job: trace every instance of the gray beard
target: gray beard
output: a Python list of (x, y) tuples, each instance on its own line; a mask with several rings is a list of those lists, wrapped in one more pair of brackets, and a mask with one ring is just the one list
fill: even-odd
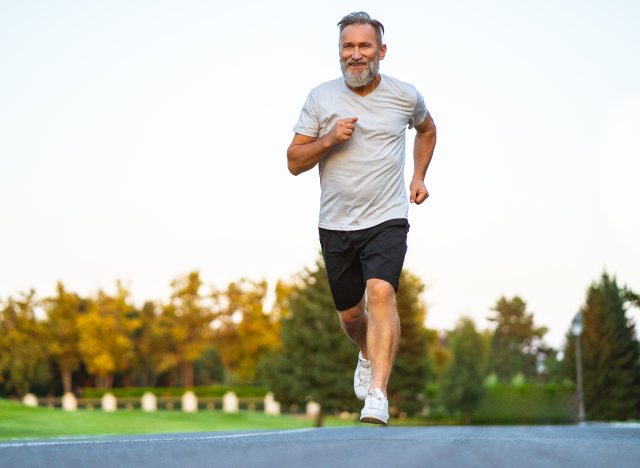
[(377, 75), (379, 70), (379, 59), (373, 59), (367, 63), (366, 69), (359, 74), (353, 73), (348, 70), (348, 63), (344, 61), (340, 62), (342, 73), (346, 84), (351, 87), (358, 88), (367, 85), (372, 82)]

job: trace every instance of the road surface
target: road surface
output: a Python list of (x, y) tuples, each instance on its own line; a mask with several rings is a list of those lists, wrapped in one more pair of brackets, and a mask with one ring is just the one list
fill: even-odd
[(640, 426), (588, 425), (584, 426), (452, 427), (360, 427), (307, 429), (287, 431), (219, 433), (72, 438), (0, 442), (0, 467), (112, 467), (116, 468), (139, 467), (366, 467), (546, 467), (605, 467), (609, 468), (640, 467)]

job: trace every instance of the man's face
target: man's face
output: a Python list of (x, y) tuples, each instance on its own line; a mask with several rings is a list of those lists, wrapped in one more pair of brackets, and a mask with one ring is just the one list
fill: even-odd
[(379, 68), (379, 61), (384, 58), (386, 51), (386, 45), (379, 46), (376, 35), (375, 28), (368, 24), (352, 24), (343, 29), (340, 39), (340, 62), (343, 75), (346, 83), (352, 87), (361, 87), (367, 85), (377, 76)]

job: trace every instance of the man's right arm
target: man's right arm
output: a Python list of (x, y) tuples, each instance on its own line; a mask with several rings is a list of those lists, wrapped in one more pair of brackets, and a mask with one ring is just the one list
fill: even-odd
[(318, 163), (321, 158), (325, 156), (330, 149), (339, 144), (350, 139), (353, 133), (357, 118), (340, 119), (333, 128), (326, 134), (319, 138), (304, 135), (296, 133), (287, 151), (288, 170), (294, 175), (298, 175), (311, 169)]

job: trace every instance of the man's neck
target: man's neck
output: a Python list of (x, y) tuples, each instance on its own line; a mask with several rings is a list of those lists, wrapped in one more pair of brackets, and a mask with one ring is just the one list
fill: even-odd
[(347, 85), (350, 90), (363, 97), (371, 93), (377, 88), (381, 81), (381, 75), (377, 74), (373, 80), (369, 83), (363, 86), (359, 87), (354, 87)]

